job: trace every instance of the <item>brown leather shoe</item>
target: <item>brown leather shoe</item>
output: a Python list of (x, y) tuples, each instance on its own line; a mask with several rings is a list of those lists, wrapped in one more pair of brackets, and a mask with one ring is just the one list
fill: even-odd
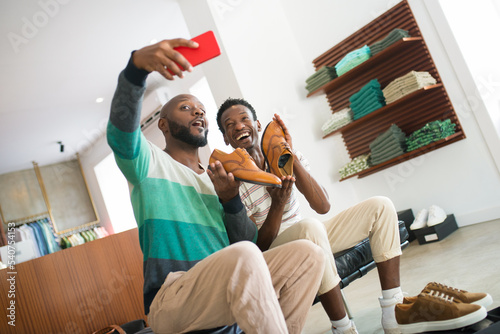
[(256, 164), (252, 157), (248, 153), (245, 149), (237, 148), (231, 153), (226, 153), (215, 148), (209, 159), (209, 163), (214, 163), (217, 159), (221, 162), (226, 172), (230, 172), (234, 175), (235, 179), (245, 182), (256, 184), (281, 188), (281, 179), (274, 175), (261, 170)]
[(293, 175), (293, 166), (294, 156), (292, 152), (286, 147), (286, 143), (284, 131), (278, 123), (272, 120), (266, 127), (262, 136), (261, 143), (261, 148), (269, 168), (270, 172), (281, 178), (282, 176)]
[(395, 313), (398, 324), (401, 333), (420, 333), (430, 331), (455, 329), (471, 325), (484, 319), (487, 314), (486, 309), (482, 306), (455, 301), (453, 296), (438, 293), (434, 294), (420, 293), (416, 298), (407, 299), (407, 303), (400, 303), (395, 306)]

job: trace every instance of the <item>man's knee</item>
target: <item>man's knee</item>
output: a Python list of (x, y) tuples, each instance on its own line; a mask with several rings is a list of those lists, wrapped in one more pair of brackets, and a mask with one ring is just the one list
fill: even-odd
[(371, 202), (371, 205), (378, 208), (382, 208), (393, 209), (395, 208), (393, 203), (391, 199), (385, 196), (376, 196), (369, 198), (367, 201)]
[(247, 266), (251, 267), (261, 265), (265, 265), (265, 261), (262, 254), (261, 250), (253, 243), (249, 241), (242, 241), (231, 245), (228, 250), (230, 254), (229, 261), (238, 266)]
[(321, 247), (317, 245), (313, 242), (309, 240), (303, 239), (299, 239), (301, 240), (296, 240), (291, 242), (287, 244), (293, 251), (298, 253), (305, 254), (310, 257), (311, 257), (320, 262), (324, 263), (325, 259), (325, 255)]
[(295, 223), (300, 226), (300, 234), (301, 238), (307, 239), (317, 243), (316, 241), (321, 239), (327, 236), (326, 228), (323, 223), (316, 219), (311, 218), (307, 218)]

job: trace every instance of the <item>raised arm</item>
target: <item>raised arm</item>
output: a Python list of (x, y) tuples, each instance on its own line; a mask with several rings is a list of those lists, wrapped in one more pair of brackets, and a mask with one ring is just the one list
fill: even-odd
[[(327, 192), (316, 180), (302, 164), (299, 158), (295, 154), (293, 168), (296, 181), (295, 183), (298, 189), (304, 196), (313, 210), (320, 214), (326, 214), (330, 209), (330, 204)], [(273, 119), (280, 124), (285, 134), (285, 138), (288, 144), (290, 149), (292, 149), (292, 138), (285, 124), (279, 115), (275, 114)]]
[(136, 184), (147, 174), (147, 169), (137, 167), (149, 165), (146, 162), (149, 157), (147, 144), (140, 130), (140, 121), (142, 98), (146, 88), (146, 78), (150, 72), (157, 71), (171, 81), (175, 77), (168, 72), (166, 67), (181, 78), (183, 73), (173, 61), (190, 70), (191, 66), (180, 53), (173, 49), (178, 46), (196, 47), (197, 43), (183, 39), (175, 39), (173, 40), (165, 40), (133, 52), (125, 69), (120, 73), (116, 90), (111, 105), (111, 110), (107, 130), (107, 140), (114, 153), (118, 165), (127, 178), (131, 183)]

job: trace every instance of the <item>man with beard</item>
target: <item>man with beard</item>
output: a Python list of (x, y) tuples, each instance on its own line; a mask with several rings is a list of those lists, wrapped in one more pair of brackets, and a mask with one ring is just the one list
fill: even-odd
[(166, 146), (162, 149), (147, 141), (140, 129), (140, 109), (147, 75), (155, 70), (171, 81), (174, 77), (167, 69), (179, 77), (184, 76), (176, 63), (191, 71), (191, 65), (174, 48), (180, 46), (196, 48), (196, 43), (181, 38), (160, 42), (133, 52), (127, 66), (120, 74), (112, 104), (107, 134), (108, 142), (114, 153), (117, 164), (132, 186), (131, 199), (138, 228), (140, 244), (144, 257), (144, 305), (149, 324), (155, 333), (178, 333), (237, 325), (225, 333), (238, 333), (240, 328), (246, 333), (300, 333), (320, 282), (323, 271), (325, 258), (320, 248), (309, 241), (301, 240), (262, 253), (254, 243), (258, 235), (255, 225), (248, 217), (238, 193), (240, 184), (231, 173), (226, 173), (219, 160), (211, 164), (209, 171), (199, 163), (198, 148), (207, 145), (208, 122), (203, 104), (194, 96), (187, 94), (178, 95), (165, 104), (161, 111), (158, 126), (165, 138)]

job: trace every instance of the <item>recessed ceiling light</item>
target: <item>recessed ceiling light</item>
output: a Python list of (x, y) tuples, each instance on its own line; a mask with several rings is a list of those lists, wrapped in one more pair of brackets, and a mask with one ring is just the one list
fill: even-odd
[(96, 103), (102, 103), (104, 100), (104, 98), (100, 97), (96, 99)]

